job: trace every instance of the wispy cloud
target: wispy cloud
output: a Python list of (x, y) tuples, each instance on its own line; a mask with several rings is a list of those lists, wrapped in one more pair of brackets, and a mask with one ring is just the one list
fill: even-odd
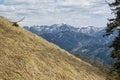
[(41, 24), (39, 25), (46, 24), (63, 23), (72, 24), (70, 25), (84, 26), (91, 25), (100, 26), (104, 26), (106, 23), (107, 17), (109, 17), (110, 12), (109, 7), (105, 4), (103, 0), (0, 0), (0, 15), (1, 15), (5, 16), (9, 18), (13, 18), (17, 19), (24, 16), (26, 17), (25, 21), (21, 24), (24, 25), (28, 25)]

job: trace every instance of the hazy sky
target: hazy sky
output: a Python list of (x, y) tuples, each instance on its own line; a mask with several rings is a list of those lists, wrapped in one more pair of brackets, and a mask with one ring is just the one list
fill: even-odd
[[(111, 14), (111, 12), (108, 5), (105, 2), (105, 0), (0, 0), (0, 15), (3, 16), (4, 16), (14, 21), (16, 21), (22, 18), (23, 17), (25, 17), (25, 20), (20, 23), (22, 26), (27, 25), (44, 25), (59, 24), (64, 23), (77, 26), (95, 26), (102, 27), (106, 26), (107, 20), (107, 18), (109, 18)], [(112, 1), (110, 0), (109, 0), (107, 1)]]

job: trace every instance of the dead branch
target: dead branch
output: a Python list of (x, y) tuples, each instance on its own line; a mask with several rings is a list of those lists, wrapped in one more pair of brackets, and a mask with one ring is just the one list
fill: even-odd
[(13, 26), (19, 27), (19, 25), (17, 23), (22, 21), (26, 18), (24, 17), (18, 21), (14, 22), (12, 22), (13, 24)]
[(17, 23), (22, 21), (26, 18), (24, 16), (21, 20), (17, 21)]

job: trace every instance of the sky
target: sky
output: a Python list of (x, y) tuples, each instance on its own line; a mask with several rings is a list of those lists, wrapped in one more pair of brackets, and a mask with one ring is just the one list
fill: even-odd
[[(109, 7), (105, 2), (105, 0), (0, 0), (0, 16), (4, 16), (12, 21), (17, 21), (24, 17), (25, 17), (24, 21), (20, 22), (19, 24), (23, 26), (41, 25), (46, 25), (59, 24), (63, 23), (71, 25), (78, 27), (88, 26), (105, 27), (108, 21), (106, 20), (111, 17), (111, 12)], [(107, 1), (111, 1), (113, 0), (109, 0)]]

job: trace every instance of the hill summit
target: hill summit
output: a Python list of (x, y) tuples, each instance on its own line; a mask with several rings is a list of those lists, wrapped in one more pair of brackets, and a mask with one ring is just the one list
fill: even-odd
[(26, 30), (21, 27), (17, 27), (13, 26), (13, 23), (3, 17), (0, 17), (0, 80), (105, 80), (105, 76), (102, 75), (104, 75), (100, 70), (93, 66), (75, 57), (66, 51), (51, 43), (50, 43), (42, 38)]

